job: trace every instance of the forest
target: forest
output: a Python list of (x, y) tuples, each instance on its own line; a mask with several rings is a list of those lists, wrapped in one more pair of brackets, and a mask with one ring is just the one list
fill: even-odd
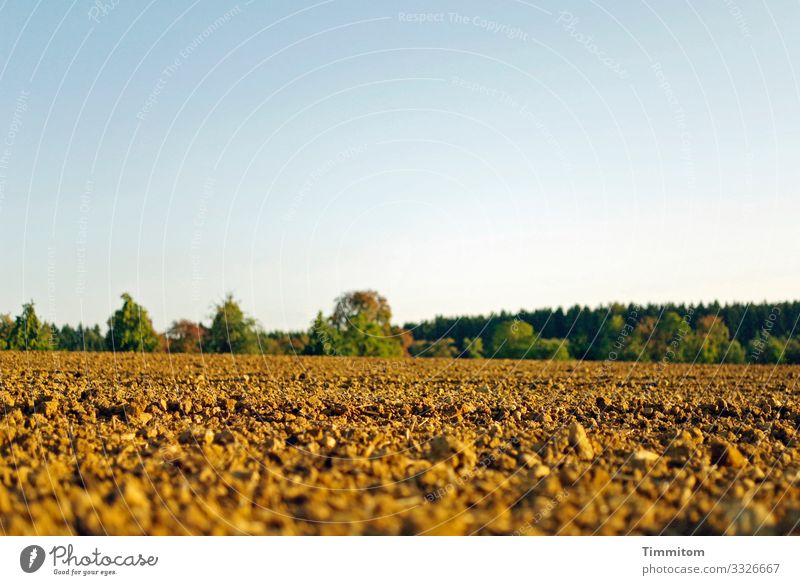
[(795, 333), (800, 313), (800, 302), (709, 304), (613, 304), (595, 307), (548, 308), (474, 316), (448, 317), (440, 316), (418, 323), (392, 324), (392, 311), (386, 298), (373, 290), (347, 292), (338, 297), (329, 316), (319, 312), (306, 331), (287, 332), (267, 330), (244, 310), (231, 293), (213, 306), (208, 323), (180, 319), (173, 322), (165, 332), (156, 331), (146, 310), (127, 293), (121, 295), (122, 306), (107, 319), (105, 331), (98, 325), (58, 325), (39, 319), (33, 301), (24, 304), (19, 315), (0, 314), (0, 349), (17, 350), (206, 353), (396, 357), (483, 358), (712, 363), (800, 363), (800, 344)]

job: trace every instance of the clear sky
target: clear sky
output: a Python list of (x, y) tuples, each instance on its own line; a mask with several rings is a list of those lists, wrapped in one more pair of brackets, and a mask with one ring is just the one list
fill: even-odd
[(104, 322), (126, 290), (147, 307), (159, 329), (177, 317), (203, 318), (227, 290), (269, 329), (306, 328), (317, 309), (330, 310), (334, 297), (347, 290), (373, 287), (389, 298), (397, 323), (435, 316), (614, 301), (667, 301), (797, 299), (800, 292), (800, 2), (715, 2), (339, 1), (49, 1), (11, 0), (0, 3), (0, 308), (15, 315), (24, 300), (34, 298), (41, 315), (54, 322)]

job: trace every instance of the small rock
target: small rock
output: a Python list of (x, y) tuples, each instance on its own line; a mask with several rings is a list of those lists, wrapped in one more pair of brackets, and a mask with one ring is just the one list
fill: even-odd
[(534, 479), (540, 479), (549, 475), (551, 471), (550, 468), (542, 464), (538, 464), (533, 467), (531, 471), (531, 475), (532, 475)]
[(585, 430), (581, 424), (576, 421), (570, 424), (568, 438), (570, 444), (581, 459), (589, 460), (594, 458), (594, 452)]
[(690, 458), (694, 451), (694, 447), (682, 441), (676, 441), (668, 447), (665, 453), (668, 456), (680, 461), (684, 462)]
[(123, 500), (130, 506), (148, 506), (150, 503), (145, 493), (139, 486), (132, 482), (127, 482), (124, 487), (123, 492)]
[(54, 416), (58, 413), (59, 407), (57, 402), (53, 401), (46, 401), (36, 405), (36, 412), (44, 415), (48, 417)]
[(693, 440), (697, 443), (702, 443), (704, 438), (702, 431), (698, 427), (693, 427), (689, 429), (689, 433), (692, 437)]
[(268, 437), (264, 442), (264, 448), (270, 451), (279, 451), (285, 446), (285, 442), (278, 439), (274, 437)]
[(430, 440), (428, 447), (427, 458), (432, 461), (437, 461), (448, 460), (453, 467), (463, 466), (470, 467), (474, 465), (477, 460), (477, 456), (474, 450), (469, 446), (462, 443), (453, 437), (443, 435), (439, 435)]
[(179, 443), (186, 444), (199, 443), (205, 439), (205, 430), (194, 428), (196, 429), (187, 429), (183, 431), (178, 435), (178, 439)]
[(562, 485), (557, 476), (553, 474), (549, 474), (543, 482), (540, 488), (541, 493), (545, 495), (554, 496), (561, 493), (563, 489)]
[(642, 449), (635, 452), (632, 458), (632, 461), (635, 466), (642, 467), (648, 467), (653, 465), (660, 457), (659, 455), (651, 451)]
[(145, 426), (153, 417), (152, 413), (144, 412), (140, 412), (134, 421), (141, 426)]
[(741, 468), (747, 464), (747, 460), (735, 446), (720, 440), (716, 440), (711, 445), (711, 460), (712, 464)]
[(227, 445), (235, 442), (235, 436), (229, 430), (223, 430), (216, 433), (214, 437), (214, 443), (220, 445)]
[(179, 445), (172, 444), (164, 447), (159, 450), (162, 460), (166, 462), (172, 462), (182, 458), (183, 452)]
[(433, 460), (440, 460), (445, 458), (452, 454), (453, 450), (450, 439), (443, 435), (439, 435), (430, 440), (428, 447), (428, 457)]
[(578, 482), (582, 478), (583, 474), (581, 470), (573, 466), (565, 466), (560, 470), (559, 477), (562, 485), (567, 486), (571, 486)]
[(192, 409), (192, 401), (189, 399), (185, 399), (183, 400), (173, 400), (169, 402), (167, 406), (167, 410), (174, 412), (179, 412), (183, 414), (187, 414), (191, 413)]

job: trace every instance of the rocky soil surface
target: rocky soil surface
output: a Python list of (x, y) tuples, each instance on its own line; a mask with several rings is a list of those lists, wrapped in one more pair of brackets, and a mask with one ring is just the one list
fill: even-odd
[(800, 367), (787, 367), (462, 360), (401, 360), (164, 355), (23, 353), (0, 352), (0, 531), (4, 534), (524, 534), (800, 534), (800, 454), (796, 441), (800, 419)]

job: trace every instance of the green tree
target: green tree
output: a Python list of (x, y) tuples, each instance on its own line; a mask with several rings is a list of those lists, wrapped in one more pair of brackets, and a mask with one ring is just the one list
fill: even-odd
[(52, 332), (50, 328), (47, 324), (41, 322), (36, 314), (33, 300), (32, 302), (23, 304), (23, 310), (21, 314), (17, 316), (11, 329), (8, 343), (9, 349), (26, 350), (50, 350), (52, 347)]
[(542, 339), (535, 336), (533, 326), (526, 322), (518, 320), (509, 320), (501, 323), (497, 326), (492, 337), (491, 349), (493, 357), (512, 359), (548, 359), (565, 360), (571, 358), (568, 341), (555, 338)]
[(106, 347), (105, 339), (100, 329), (99, 325), (96, 324), (90, 328), (79, 324), (78, 331), (83, 341), (80, 350), (95, 352), (105, 351)]
[(0, 314), (0, 350), (10, 349), (11, 336), (12, 330), (14, 326), (14, 322), (8, 314)]
[(79, 351), (82, 347), (82, 339), (78, 330), (67, 323), (60, 328), (58, 335), (58, 348), (65, 351)]
[(146, 310), (140, 305), (136, 303), (128, 293), (122, 293), (123, 305), (108, 320), (109, 329), (106, 336), (106, 345), (109, 350), (125, 352), (131, 351), (152, 352), (159, 348), (159, 338), (153, 327), (151, 320)]
[(245, 314), (231, 293), (228, 293), (222, 302), (216, 305), (212, 321), (208, 334), (208, 348), (210, 352), (240, 354), (253, 354), (259, 352), (258, 326), (256, 320)]
[(526, 357), (534, 342), (534, 329), (529, 323), (519, 320), (510, 320), (501, 322), (496, 328), (492, 337), (491, 349), (493, 357), (513, 359), (521, 359)]
[(387, 357), (398, 357), (403, 356), (410, 339), (406, 331), (391, 326), (391, 309), (386, 299), (374, 291), (367, 290), (345, 293), (337, 298), (332, 315), (327, 319), (318, 313), (309, 333), (311, 340), (309, 352), (325, 355)]
[(469, 358), (473, 358), (475, 359), (484, 357), (484, 349), (482, 337), (477, 337), (473, 339), (468, 337), (465, 337), (462, 342), (462, 346), (464, 349), (463, 356)]
[(800, 340), (793, 338), (787, 341), (785, 346), (784, 357), (786, 363), (793, 364), (800, 364)]
[(322, 311), (318, 311), (309, 332), (309, 343), (306, 349), (306, 353), (313, 355), (334, 355), (340, 343), (339, 334), (336, 328), (323, 315)]
[[(605, 323), (599, 342), (603, 349), (603, 359), (608, 359), (612, 361), (649, 361), (649, 356), (646, 350), (647, 341), (655, 325), (655, 319), (651, 317), (640, 318), (638, 312), (634, 313), (613, 313)], [(613, 311), (627, 311), (620, 305), (612, 305)]]
[(683, 361), (702, 363), (719, 363), (723, 358), (730, 344), (730, 333), (722, 319), (711, 315), (707, 315), (698, 320), (696, 330), (686, 338), (682, 353)]
[(692, 330), (688, 321), (675, 311), (670, 310), (665, 312), (659, 323), (658, 323), (652, 336), (648, 352), (652, 361), (661, 361), (674, 362), (680, 360), (680, 353), (686, 337), (690, 335)]
[(739, 364), (746, 363), (746, 353), (739, 341), (734, 339), (730, 343), (726, 351), (727, 352), (723, 359), (724, 363)]
[(530, 359), (555, 360), (567, 360), (571, 358), (569, 350), (569, 345), (568, 341), (559, 339), (551, 338), (553, 339), (540, 339), (534, 343), (530, 351), (526, 357)]
[(752, 362), (759, 363), (783, 363), (787, 361), (786, 356), (786, 349), (792, 349), (785, 338), (778, 338), (762, 332), (759, 336), (753, 339), (748, 346), (748, 357)]
[(409, 351), (412, 356), (420, 357), (454, 358), (459, 354), (453, 338), (441, 338), (435, 341), (419, 340), (415, 340), (410, 346)]

